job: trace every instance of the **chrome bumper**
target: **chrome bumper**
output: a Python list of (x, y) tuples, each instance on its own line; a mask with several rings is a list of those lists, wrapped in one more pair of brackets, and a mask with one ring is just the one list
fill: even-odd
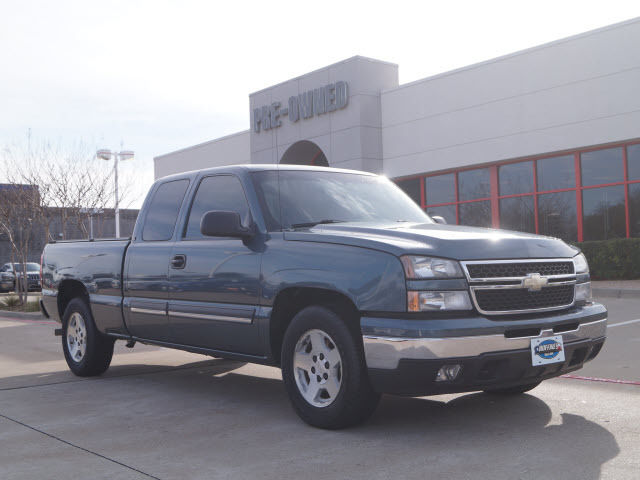
[(384, 369), (396, 369), (401, 359), (432, 359), (472, 357), (486, 353), (526, 349), (530, 348), (531, 339), (558, 335), (562, 335), (564, 343), (604, 337), (606, 334), (607, 318), (582, 324), (577, 329), (556, 334), (550, 329), (542, 330), (539, 336), (509, 338), (502, 334), (439, 338), (407, 338), (383, 336), (363, 335), (363, 339), (366, 362), (369, 368)]

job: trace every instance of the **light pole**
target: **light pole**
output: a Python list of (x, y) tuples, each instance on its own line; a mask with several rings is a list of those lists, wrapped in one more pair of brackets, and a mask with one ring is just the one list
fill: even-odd
[(119, 206), (118, 181), (118, 164), (119, 160), (123, 161), (135, 158), (134, 157), (134, 152), (132, 151), (125, 150), (117, 152), (106, 149), (101, 149), (97, 151), (96, 156), (101, 159), (108, 161), (112, 159), (114, 160), (115, 197), (115, 234), (116, 238), (120, 238)]

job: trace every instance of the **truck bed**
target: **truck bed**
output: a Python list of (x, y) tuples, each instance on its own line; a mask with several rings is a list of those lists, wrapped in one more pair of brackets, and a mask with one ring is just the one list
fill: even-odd
[[(123, 262), (130, 239), (114, 239), (112, 240), (66, 241), (49, 244), (45, 247), (43, 255), (43, 306), (51, 317), (59, 322), (63, 313), (59, 305), (59, 300), (64, 297), (65, 293), (84, 288), (90, 299), (96, 324), (101, 331), (125, 332), (122, 313), (122, 280)], [(56, 297), (60, 291), (60, 298)]]

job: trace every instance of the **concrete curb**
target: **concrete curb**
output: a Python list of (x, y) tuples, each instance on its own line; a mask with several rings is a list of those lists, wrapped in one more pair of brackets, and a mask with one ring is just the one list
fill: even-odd
[(640, 300), (640, 290), (628, 289), (602, 288), (592, 288), (592, 294), (594, 298), (618, 298), (633, 299)]
[(2, 310), (0, 310), (0, 318), (13, 318), (35, 320), (47, 320), (40, 312), (17, 312)]

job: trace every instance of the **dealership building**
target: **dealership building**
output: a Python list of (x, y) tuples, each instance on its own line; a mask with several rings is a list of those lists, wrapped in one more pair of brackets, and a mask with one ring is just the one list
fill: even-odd
[(396, 181), (428, 213), (442, 216), (450, 223), (510, 229), (557, 236), (572, 242), (640, 236), (640, 22), (638, 18), (405, 84), (399, 84), (397, 64), (356, 56), (250, 94), (249, 130), (155, 157), (155, 178), (194, 169), (241, 163), (322, 165), (381, 173)]

